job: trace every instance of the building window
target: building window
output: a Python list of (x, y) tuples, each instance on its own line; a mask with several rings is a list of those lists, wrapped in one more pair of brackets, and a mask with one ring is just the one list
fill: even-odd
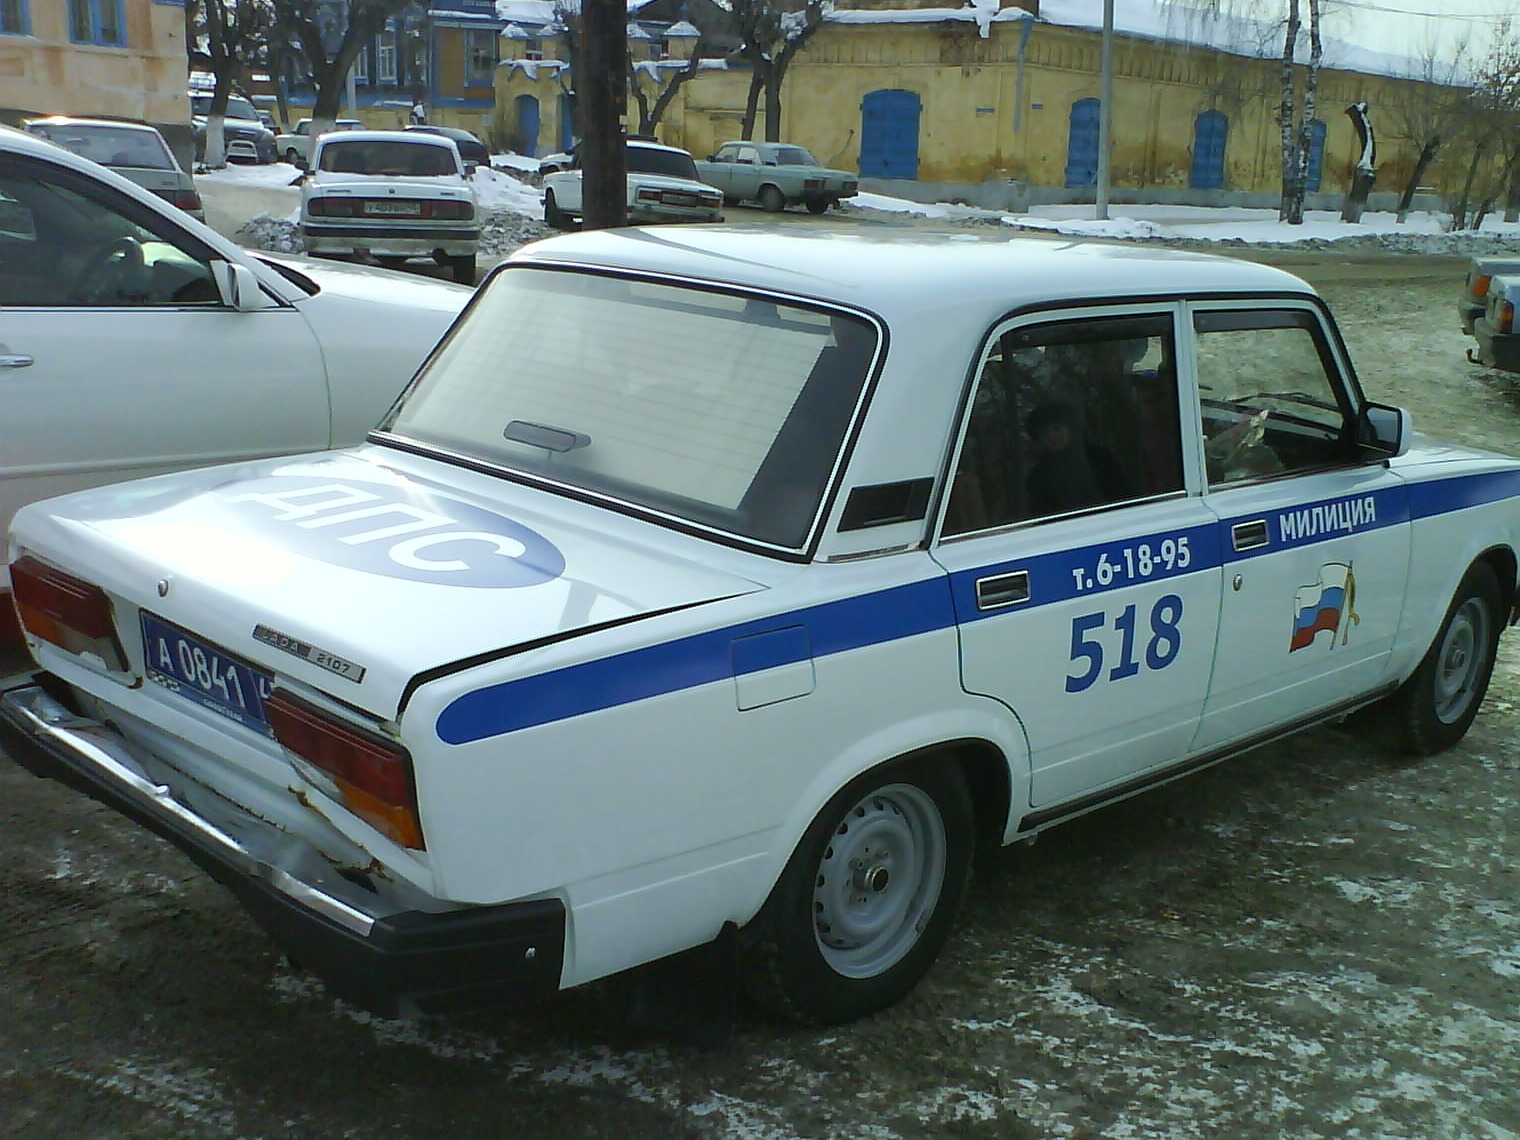
[(28, 23), (27, 0), (0, 0), (0, 34), (28, 35)]
[(376, 68), (377, 80), (381, 83), (395, 83), (397, 78), (397, 34), (394, 27), (388, 27), (378, 36)]
[(494, 68), (497, 62), (497, 35), (492, 31), (466, 31), (465, 36), (465, 82), (467, 86), (492, 85)]
[(648, 49), (648, 58), (652, 61), (659, 61), (666, 58), (666, 53), (664, 43), (658, 40), (650, 41)]
[(351, 65), (351, 73), (355, 82), (367, 84), (369, 80), (369, 46), (366, 44), (361, 46)]
[(122, 8), (123, 0), (68, 0), (70, 28), (70, 37), (74, 42), (103, 44), (121, 46), (125, 44), (124, 23)]
[(543, 59), (542, 43), (540, 39), (536, 38), (529, 38), (524, 41), (524, 46), (522, 58), (530, 61)]

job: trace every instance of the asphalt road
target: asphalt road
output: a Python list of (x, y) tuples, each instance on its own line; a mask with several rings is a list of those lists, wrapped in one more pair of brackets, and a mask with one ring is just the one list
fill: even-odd
[[(741, 1005), (734, 1039), (724, 1048), (694, 1047), (636, 1024), (618, 986), (594, 985), (530, 1008), (410, 1022), (381, 1021), (334, 1000), (278, 956), (227, 895), (174, 851), (108, 811), (0, 760), (0, 1114), (0, 1136), (39, 1138), (491, 1137), (728, 1138), (1104, 1137), (1491, 1138), (1520, 1134), (1520, 922), (1516, 780), (1520, 773), (1520, 638), (1511, 635), (1475, 730), (1448, 754), (1416, 761), (1395, 752), (1374, 725), (1322, 727), (1059, 829), (981, 866), (957, 934), (923, 986), (898, 1007), (840, 1029), (798, 1030)], [(1411, 406), (1417, 426), (1520, 454), (1520, 414), (1513, 380), (1465, 364), (1453, 313), (1460, 261), (1330, 254), (1270, 254), (1320, 285), (1336, 309), (1370, 395)]]

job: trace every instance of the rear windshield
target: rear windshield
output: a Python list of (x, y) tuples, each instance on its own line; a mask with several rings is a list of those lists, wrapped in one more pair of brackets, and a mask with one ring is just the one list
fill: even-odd
[(700, 181), (695, 163), (691, 156), (684, 152), (637, 147), (628, 147), (626, 165), (629, 172), (657, 174)]
[(156, 132), (95, 124), (81, 125), (32, 124), (27, 128), (32, 133), (48, 139), (78, 155), (103, 165), (120, 167), (173, 170), (177, 164), (162, 138)]
[(319, 169), (328, 172), (429, 177), (458, 174), (454, 152), (447, 147), (399, 140), (372, 140), (330, 141), (324, 145), (319, 160)]
[(776, 149), (775, 154), (778, 164), (785, 165), (796, 165), (815, 166), (819, 165), (814, 156), (804, 148), (792, 146), (784, 146)]
[[(244, 97), (230, 96), (228, 100), (225, 117), (259, 121), (258, 112), (252, 103)], [(207, 94), (191, 96), (192, 114), (204, 116), (209, 115), (213, 96)]]
[(496, 276), (391, 414), (381, 430), (424, 447), (608, 498), (778, 547), (803, 548), (836, 467), (877, 348), (876, 328), (857, 316), (766, 298), (576, 272), (515, 267)]

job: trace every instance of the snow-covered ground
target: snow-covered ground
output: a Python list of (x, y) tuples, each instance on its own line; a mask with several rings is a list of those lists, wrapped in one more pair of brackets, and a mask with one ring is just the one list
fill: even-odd
[[(1278, 221), (1274, 209), (1109, 204), (1109, 219), (1097, 221), (1093, 205), (1048, 205), (1019, 215), (954, 204), (924, 204), (863, 192), (847, 204), (845, 212), (870, 211), (916, 216), (952, 224), (994, 225), (1105, 239), (1276, 245), (1300, 243), (1313, 248), (1341, 240), (1400, 252), (1459, 255), (1483, 251), (1520, 252), (1520, 223), (1505, 223), (1499, 213), (1486, 218), (1480, 231), (1449, 232), (1450, 218), (1436, 213), (1413, 212), (1401, 224), (1392, 213), (1367, 211), (1358, 224), (1342, 222), (1337, 211), (1307, 210), (1304, 224), (1293, 226)], [(488, 217), (482, 253), (502, 255), (543, 233), (541, 191), (525, 179), (537, 170), (537, 160), (509, 153), (493, 155), (491, 168), (478, 168), (474, 177), (478, 197)], [(290, 165), (280, 163), (267, 166), (236, 166), (196, 176), (205, 184), (289, 190), (289, 213), (272, 212), (254, 217), (238, 234), (240, 241), (266, 248), (295, 249), (294, 230), (299, 211), (299, 190), (291, 184), (297, 173)]]

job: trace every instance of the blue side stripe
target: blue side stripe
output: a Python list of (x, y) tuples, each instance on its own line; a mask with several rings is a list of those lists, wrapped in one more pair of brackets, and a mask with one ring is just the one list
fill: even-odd
[[(440, 713), (436, 728), (444, 743), (462, 744), (734, 677), (735, 667), (731, 646), (735, 639), (774, 631), (780, 623), (807, 627), (815, 658), (948, 627), (955, 624), (946, 580), (935, 578), (706, 632), (529, 677), (488, 686), (457, 698)], [(795, 639), (780, 652), (767, 653), (759, 667), (767, 668), (806, 659), (807, 639)]]
[[(1008, 615), (1085, 596), (1216, 568), (1220, 565), (1520, 496), (1520, 471), (1502, 471), (1382, 489), (1265, 512), (1269, 541), (1265, 547), (1236, 553), (1225, 539), (1231, 526), (1264, 518), (1262, 511), (1203, 525), (998, 563), (763, 618), (475, 690), (453, 700), (439, 715), (435, 731), (446, 744), (465, 744), (754, 672), (952, 627), (957, 623)], [(1028, 570), (1032, 595), (1027, 602), (990, 612), (977, 609), (975, 580), (1014, 570)], [(1130, 575), (1124, 554), (1148, 545), (1154, 560), (1168, 539), (1174, 544), (1172, 566), (1156, 560), (1147, 576)], [(1117, 570), (1111, 583), (1078, 586), (1076, 574), (1091, 572), (1102, 555)], [(1177, 540), (1187, 538), (1190, 558), (1184, 567), (1175, 555)], [(755, 639), (736, 648), (736, 640)]]

